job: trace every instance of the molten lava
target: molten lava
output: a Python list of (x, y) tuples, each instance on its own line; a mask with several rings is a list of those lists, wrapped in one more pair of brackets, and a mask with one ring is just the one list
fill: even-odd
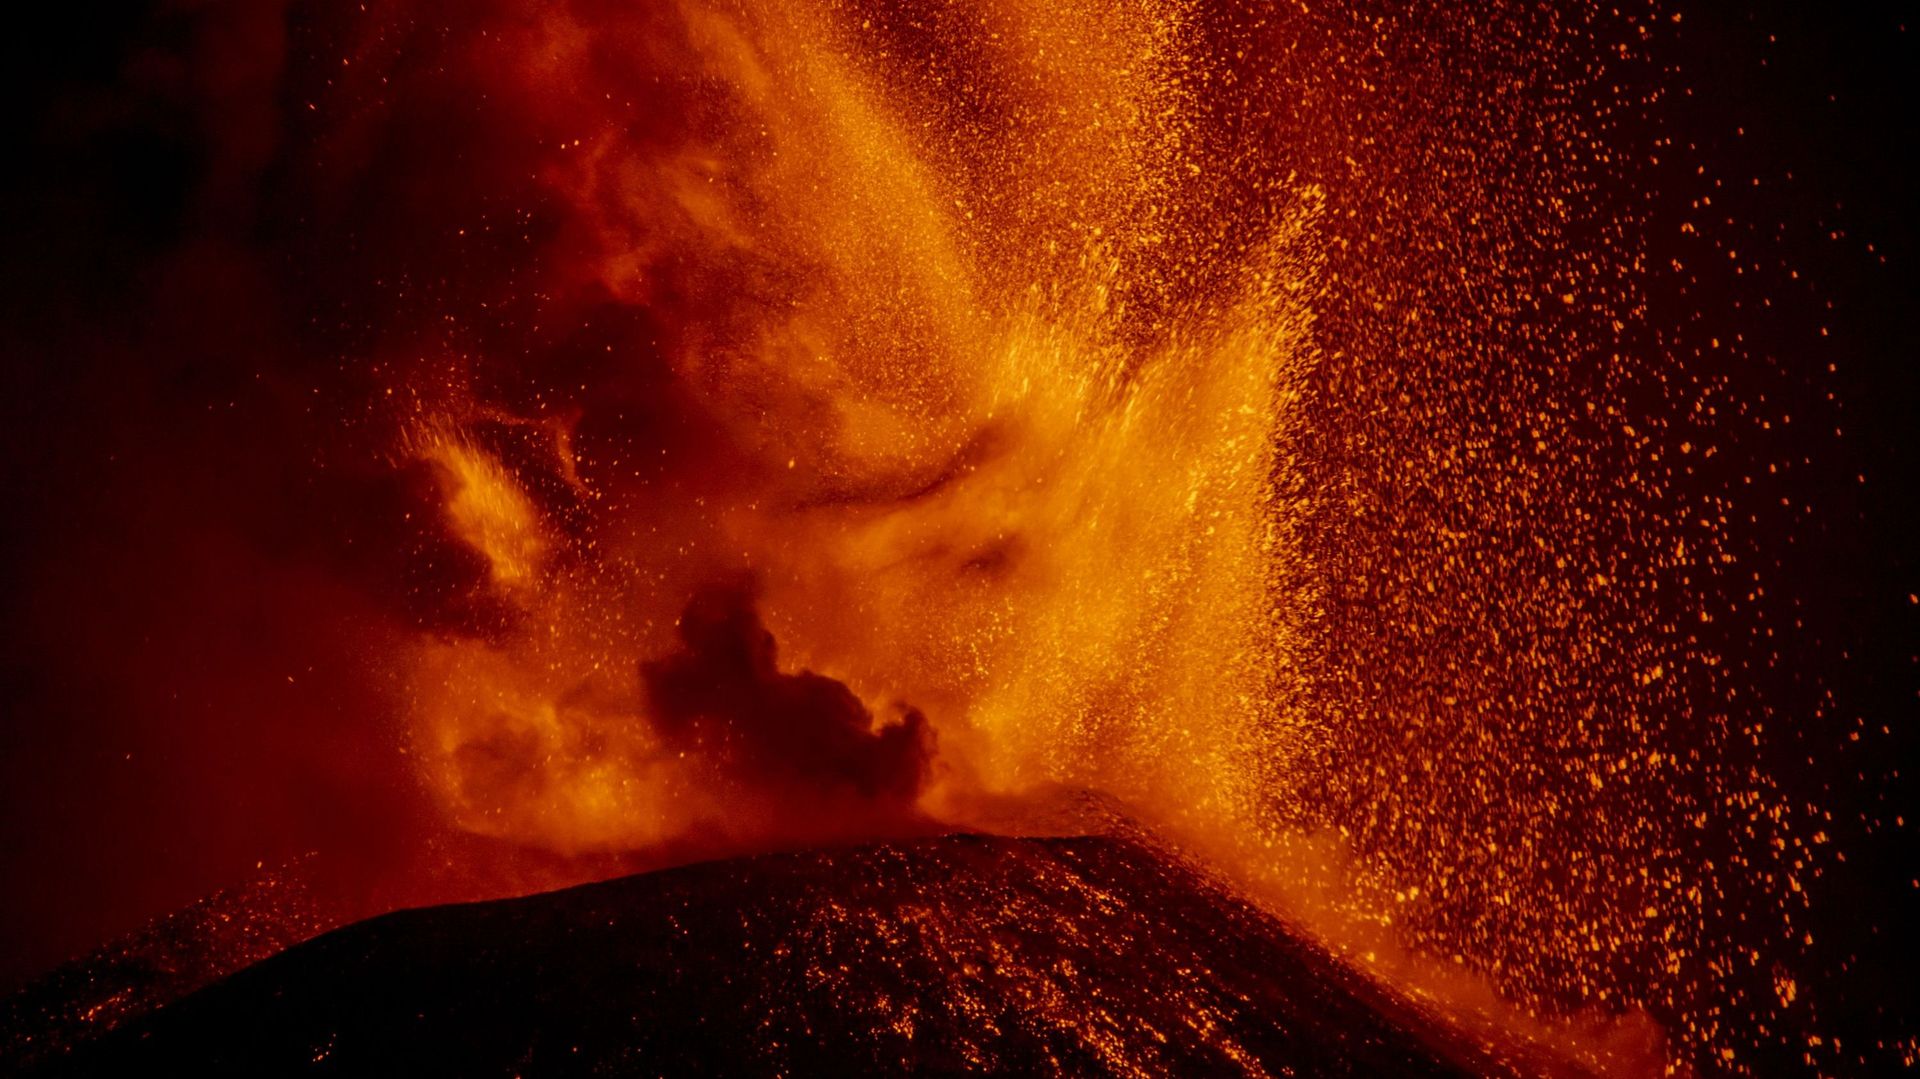
[[(502, 619), (485, 634), (424, 637), (412, 675), (421, 761), (454, 817), (491, 834), (573, 850), (642, 845), (700, 828), (738, 834), (797, 820), (791, 810), (761, 822), (699, 780), (704, 754), (668, 736), (637, 682), (639, 664), (669, 647), (674, 619), (693, 586), (747, 572), (762, 582), (761, 611), (785, 653), (883, 707), (919, 707), (942, 746), (925, 805), (949, 817), (970, 799), (1048, 783), (1091, 785), (1214, 820), (1258, 819), (1265, 774), (1297, 751), (1277, 688), (1294, 634), (1269, 594), (1285, 526), (1275, 525), (1274, 488), (1291, 405), (1315, 357), (1311, 328), (1321, 191), (1256, 170), (1228, 182), (1192, 115), (1208, 67), (1180, 51), (1190, 14), (1177, 8), (994, 8), (985, 27), (951, 16), (918, 26), (903, 12), (852, 13), (785, 4), (490, 22), (468, 29), (491, 96), (512, 104), (501, 142), (564, 135), (534, 158), (555, 236), (488, 306), (534, 303), (553, 322), (620, 319), (632, 326), (580, 380), (548, 385), (518, 357), (479, 349), (435, 373), (437, 404), (401, 381), (418, 410), (406, 447), (439, 471), (446, 527), (486, 563), (476, 588)], [(657, 445), (623, 385), (639, 375), (685, 404), (683, 445)], [(1180, 218), (1227, 182), (1257, 186), (1233, 237), (1194, 234)], [(504, 368), (539, 384), (530, 408), (485, 398)], [(475, 423), (519, 430), (517, 467), (472, 430)]]
[[(462, 828), (564, 852), (619, 851), (689, 840), (749, 846), (905, 828), (878, 788), (953, 824), (1036, 788), (1099, 788), (1402, 984), (1475, 1010), (1497, 991), (1553, 1013), (1573, 999), (1600, 1015), (1654, 1006), (1706, 1043), (1727, 891), (1787, 887), (1795, 878), (1766, 830), (1734, 857), (1697, 838), (1779, 816), (1712, 754), (1716, 660), (1687, 628), (1707, 615), (1690, 582), (1728, 558), (1719, 529), (1694, 525), (1673, 489), (1690, 392), (1640, 330), (1647, 279), (1631, 200), (1609, 197), (1639, 173), (1608, 139), (1613, 110), (1639, 107), (1600, 41), (1645, 24), (1505, 6), (1488, 24), (1438, 15), (1365, 20), (1192, 5), (998, 2), (952, 8), (692, 1), (639, 13), (587, 5), (465, 13), (442, 40), (394, 45), (399, 10), (368, 17), (316, 107), (322, 117), (412, 99), (428, 80), (485, 106), (434, 114), (496, 152), (467, 181), (487, 192), (448, 243), (505, 245), (512, 260), (446, 306), (446, 347), (393, 367), (399, 456), (434, 466), (446, 530), (482, 560), (465, 602), (490, 617), (423, 633), (406, 664), (414, 755), (437, 800)], [(681, 610), (697, 589), (747, 576), (786, 667), (756, 658), (743, 685), (812, 678), (863, 794), (806, 779), (811, 704), (754, 702), (770, 719), (688, 726), (659, 673), (702, 652)], [(1601, 1038), (1575, 1050), (1599, 1061), (1640, 1055)]]

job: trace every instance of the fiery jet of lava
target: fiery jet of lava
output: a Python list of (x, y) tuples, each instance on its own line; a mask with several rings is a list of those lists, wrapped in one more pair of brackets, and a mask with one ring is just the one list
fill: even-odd
[[(705, 836), (738, 845), (915, 828), (1048, 785), (1105, 789), (1250, 884), (1270, 889), (1352, 953), (1438, 992), (1481, 991), (1396, 967), (1403, 952), (1437, 956), (1529, 1004), (1656, 1009), (1692, 1044), (1718, 1045), (1709, 984), (1750, 950), (1735, 923), (1765, 908), (1770, 932), (1789, 930), (1800, 843), (1766, 782), (1718, 755), (1731, 736), (1720, 657), (1694, 636), (1729, 556), (1718, 524), (1676, 489), (1697, 447), (1680, 433), (1710, 396), (1644, 328), (1646, 267), (1619, 124), (1658, 101), (1627, 78), (1655, 12), (1565, 15), (1549, 5), (1499, 4), (1478, 15), (1089, 0), (950, 5), (685, 0), (672, 4), (384, 4), (323, 39), (342, 62), (311, 90), (315, 187), (332, 199), (377, 145), (401, 162), (387, 186), (432, 221), (398, 240), (456, 252), (422, 273), (393, 270), (394, 320), (367, 345), (386, 370), (377, 404), (397, 470), (431, 477), (439, 524), (458, 551), (401, 663), (414, 755), (440, 807), (464, 829), (566, 852), (619, 851)], [(746, 674), (747, 698), (662, 694), (660, 671), (704, 669), (723, 654)], [(799, 730), (846, 748), (838, 765), (784, 760)], [(718, 583), (734, 605), (723, 618), (687, 602)], [(431, 132), (430, 168), (395, 147)]]

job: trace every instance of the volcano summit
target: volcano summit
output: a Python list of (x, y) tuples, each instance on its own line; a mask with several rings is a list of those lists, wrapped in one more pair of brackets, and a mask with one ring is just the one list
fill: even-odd
[(957, 836), (690, 865), (518, 899), (404, 911), (361, 922), (296, 947), (130, 1024), (45, 1069), (48, 1074), (346, 1075), (937, 1074), (1123, 1075), (1228, 1073), (1444, 1075), (1503, 1066), (1181, 864), (1134, 840), (1103, 837), (1048, 839)]

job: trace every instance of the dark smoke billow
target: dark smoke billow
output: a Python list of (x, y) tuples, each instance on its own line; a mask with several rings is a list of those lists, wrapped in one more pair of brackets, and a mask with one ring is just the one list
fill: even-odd
[(751, 586), (732, 583), (705, 586), (690, 601), (677, 627), (684, 650), (642, 666), (651, 721), (671, 745), (712, 756), (727, 781), (786, 799), (869, 806), (880, 812), (908, 813), (926, 777), (933, 739), (923, 713), (903, 704), (898, 720), (876, 728), (874, 714), (842, 682), (805, 670), (790, 674), (779, 671), (775, 640), (760, 620)]

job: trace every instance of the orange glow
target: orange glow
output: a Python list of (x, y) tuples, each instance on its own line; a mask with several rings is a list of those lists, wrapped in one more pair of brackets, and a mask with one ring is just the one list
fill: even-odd
[[(961, 135), (896, 65), (848, 51), (857, 29), (831, 13), (772, 4), (762, 11), (680, 11), (689, 68), (727, 101), (725, 124), (677, 132), (683, 146), (634, 145), (613, 126), (587, 132), (546, 178), (577, 209), (585, 266), (622, 302), (655, 304), (653, 277), (669, 260), (692, 265), (698, 288), (734, 287), (741, 262), (766, 291), (703, 296), (672, 367), (729, 437), (729, 474), (680, 465), (710, 489), (672, 506), (633, 510), (617, 462), (599, 462), (592, 539), (548, 564), (554, 532), (504, 465), (459, 433), (463, 411), (429, 413), (414, 452), (440, 467), (451, 531), (487, 560), (492, 597), (516, 614), (505, 639), (424, 641), (414, 677), (429, 775), (456, 817), (485, 832), (572, 850), (639, 845), (699, 827), (746, 828), (728, 808), (703, 803), (699, 783), (651, 735), (633, 676), (638, 659), (660, 653), (685, 592), (657, 583), (748, 569), (760, 578), (768, 624), (793, 664), (837, 677), (866, 700), (920, 705), (940, 732), (940, 772), (925, 805), (957, 814), (969, 798), (1052, 784), (1090, 785), (1209, 821), (1258, 817), (1269, 774), (1291, 750), (1283, 680), (1292, 636), (1269, 594), (1285, 536), (1272, 504), (1291, 403), (1315, 358), (1311, 307), (1323, 193), (1305, 182), (1275, 185), (1230, 262), (1167, 233), (1163, 204), (1207, 179), (1184, 137), (1195, 76), (1176, 56), (1179, 8), (1006, 10), (989, 95), (1027, 118), (1023, 136), (990, 146), (953, 141)], [(555, 20), (504, 44), (535, 108), (592, 98), (597, 29)], [(1179, 306), (1149, 320), (1133, 304), (1170, 304)]]
[(422, 454), (441, 469), (446, 490), (446, 510), (450, 526), (460, 539), (486, 557), (493, 586), (507, 593), (534, 587), (549, 546), (535, 508), (505, 469), (482, 452), (451, 439), (433, 441)]
[(77, 1030), (100, 1030), (312, 932), (401, 908), (512, 895), (702, 860), (968, 831), (1047, 835), (1110, 827), (1204, 871), (1375, 982), (1398, 1014), (1439, 1013), (1520, 1072), (1858, 1074), (1920, 1059), (1909, 973), (1916, 671), (1914, 356), (1912, 180), (1894, 110), (1918, 40), (1898, 6), (1650, 0), (1411, 4), (1374, 0), (204, 0), (46, 7), (54, 27), (16, 36), (5, 339), (4, 729), (0, 983), (118, 940), (57, 974)]
[[(436, 802), (462, 829), (574, 855), (714, 841), (738, 846), (971, 823), (1035, 791), (1096, 788), (1403, 990), (1612, 1071), (1659, 1068), (1667, 1050), (1643, 1009), (1683, 1018), (1664, 1037), (1715, 1046), (1712, 981), (1741, 952), (1722, 931), (1757, 891), (1792, 925), (1788, 814), (1760, 778), (1720, 771), (1703, 749), (1726, 737), (1719, 659), (1686, 622), (1710, 619), (1701, 582), (1732, 561), (1718, 508), (1684, 504), (1672, 481), (1692, 461), (1691, 420), (1713, 396), (1639, 331), (1646, 304), (1632, 209), (1595, 193), (1631, 168), (1606, 141), (1607, 110), (1648, 107), (1608, 82), (1607, 20), (1503, 8), (1497, 34), (1437, 15), (1427, 27), (1153, 3), (992, 1), (913, 15), (882, 4), (686, 2), (622, 14), (589, 5), (493, 10), (458, 49), (548, 223), (536, 236), (511, 207), (486, 228), (528, 235), (510, 296), (524, 335), (607, 330), (604, 367), (549, 377), (477, 328), (394, 374), (399, 459), (434, 467), (448, 533), (484, 562), (484, 627), (420, 632), (403, 663), (413, 755)], [(687, 597), (717, 580), (746, 581), (779, 651), (768, 680), (816, 674), (851, 690), (876, 741), (923, 712), (934, 756), (911, 807), (743, 768), (726, 739), (666, 735), (645, 671), (675, 655)], [(1419, 57), (1423, 33), (1480, 64), (1441, 75)], [(635, 434), (640, 413), (673, 415), (675, 435)], [(1735, 861), (1697, 837), (1746, 831)]]

